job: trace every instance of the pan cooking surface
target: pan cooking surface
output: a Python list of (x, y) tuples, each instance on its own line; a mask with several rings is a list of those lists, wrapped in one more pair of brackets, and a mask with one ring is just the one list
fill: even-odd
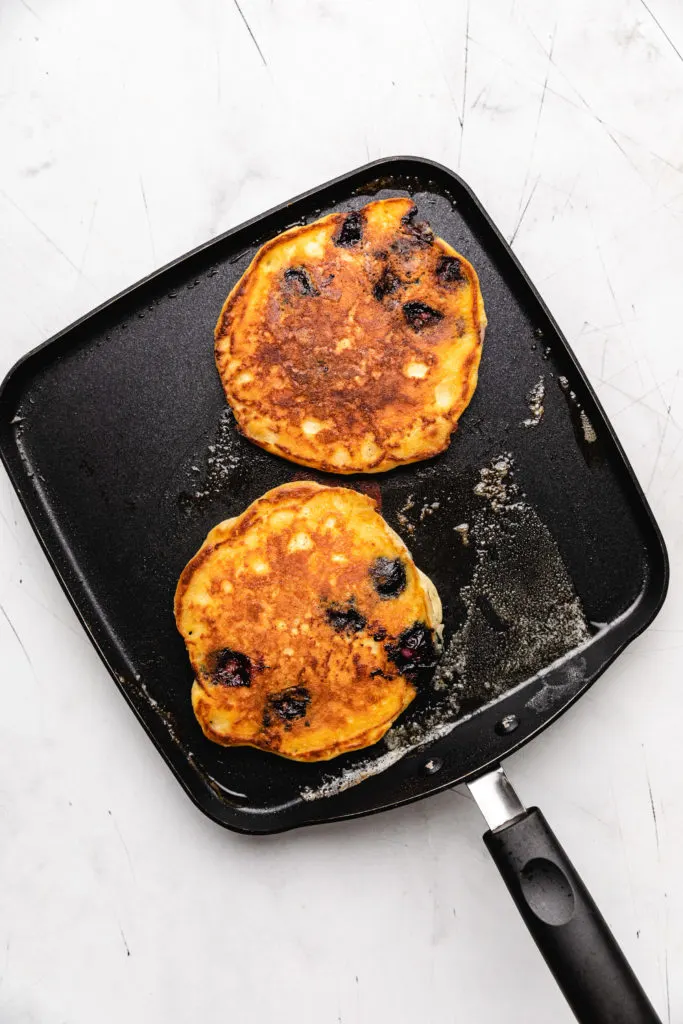
[[(124, 294), (27, 357), (7, 378), (2, 393), (0, 449), (16, 488), (63, 583), (123, 692), (188, 792), (208, 814), (234, 829), (264, 832), (381, 809), (434, 791), (470, 776), (526, 741), (570, 703), (654, 616), (666, 591), (666, 555), (646, 502), (564, 340), (505, 244), (469, 190), (453, 174), (430, 162), (401, 158), (365, 167), (222, 237)], [(237, 433), (213, 364), (212, 329), (225, 297), (263, 241), (290, 226), (339, 210), (355, 209), (374, 198), (410, 194), (434, 230), (468, 258), (479, 273), (488, 319), (478, 389), (446, 453), (432, 460), (376, 476), (334, 477), (303, 470), (253, 446)], [(444, 604), (446, 654), (438, 670), (403, 717), (377, 746), (321, 764), (297, 764), (247, 748), (223, 749), (204, 740), (190, 707), (191, 670), (172, 616), (173, 593), (180, 571), (214, 524), (238, 513), (270, 487), (301, 477), (358, 488), (376, 498), (386, 519), (406, 540), (419, 566), (434, 580)]]

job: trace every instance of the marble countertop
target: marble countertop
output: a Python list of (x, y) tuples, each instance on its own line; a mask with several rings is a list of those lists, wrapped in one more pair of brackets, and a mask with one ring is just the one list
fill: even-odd
[[(662, 614), (575, 707), (506, 766), (523, 798), (542, 807), (591, 889), (664, 1021), (683, 1019), (683, 883), (678, 865), (683, 837), (682, 529), (683, 411), (680, 296), (683, 272), (683, 8), (671, 0), (618, 0), (561, 2), (437, 0), (196, 0), (102, 0), (3, 0), (0, 17), (0, 377), (21, 355), (107, 298), (181, 253), (264, 209), (370, 159), (404, 152), (429, 157), (460, 171), (487, 207), (550, 306), (599, 394), (662, 526), (671, 557), (672, 585)], [(255, 840), (227, 833), (202, 816), (186, 798), (112, 683), (65, 598), (3, 472), (0, 476), (0, 638), (3, 692), (0, 738), (0, 1017), (5, 1024), (221, 1021), (332, 1024), (498, 1021), (532, 1024), (573, 1020), (480, 842), (484, 824), (467, 794), (455, 790), (377, 817)]]

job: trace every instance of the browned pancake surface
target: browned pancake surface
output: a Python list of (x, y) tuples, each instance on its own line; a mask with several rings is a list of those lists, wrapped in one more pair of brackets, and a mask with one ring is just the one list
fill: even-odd
[(416, 208), (408, 197), (372, 202), (358, 212), (334, 214), (311, 224), (289, 230), (264, 245), (225, 302), (215, 333), (215, 353), (219, 374), (241, 431), (261, 446), (292, 461), (333, 473), (376, 472), (433, 456), (447, 447), (452, 431), (475, 390), (486, 318), (477, 276), (470, 263), (416, 218)]
[(222, 745), (251, 745), (298, 760), (321, 760), (377, 742), (416, 694), (416, 671), (435, 662), (441, 619), (441, 607), (433, 586), (416, 568), (406, 546), (379, 515), (371, 499), (352, 490), (302, 482), (279, 486), (258, 499), (241, 516), (216, 526), (181, 575), (175, 598), (176, 622), (186, 644), (195, 676), (191, 702), (206, 737)]

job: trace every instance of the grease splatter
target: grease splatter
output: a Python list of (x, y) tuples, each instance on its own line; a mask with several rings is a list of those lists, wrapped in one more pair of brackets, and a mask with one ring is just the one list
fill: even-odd
[(530, 416), (523, 421), (523, 426), (529, 428), (537, 427), (541, 421), (544, 413), (545, 385), (545, 381), (542, 375), (538, 381), (530, 390), (527, 396), (527, 400)]
[(429, 700), (413, 706), (382, 740), (386, 751), (343, 770), (341, 774), (326, 776), (320, 786), (302, 791), (304, 800), (333, 796), (389, 768), (402, 758), (448, 735), (458, 724), (515, 687), (539, 675), (591, 638), (584, 613), (554, 539), (514, 480), (511, 455), (501, 454), (480, 470), (480, 479), (473, 491), (483, 502), (469, 523), (454, 527), (476, 547), (475, 572), (460, 594), (465, 610), (464, 619), (451, 638), (433, 676)]

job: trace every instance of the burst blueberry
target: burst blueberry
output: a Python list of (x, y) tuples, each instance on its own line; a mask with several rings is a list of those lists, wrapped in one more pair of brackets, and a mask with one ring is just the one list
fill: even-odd
[(244, 654), (228, 648), (224, 648), (213, 653), (207, 674), (214, 685), (220, 685), (228, 687), (249, 687), (251, 683), (252, 666), (249, 658)]
[(405, 674), (434, 667), (438, 660), (439, 652), (435, 644), (432, 630), (423, 622), (415, 622), (399, 636), (394, 644), (387, 645), (387, 653), (391, 661)]
[(386, 599), (398, 597), (407, 587), (407, 577), (405, 565), (402, 559), (397, 558), (377, 557), (370, 568), (370, 575), (375, 589), (381, 598)]

